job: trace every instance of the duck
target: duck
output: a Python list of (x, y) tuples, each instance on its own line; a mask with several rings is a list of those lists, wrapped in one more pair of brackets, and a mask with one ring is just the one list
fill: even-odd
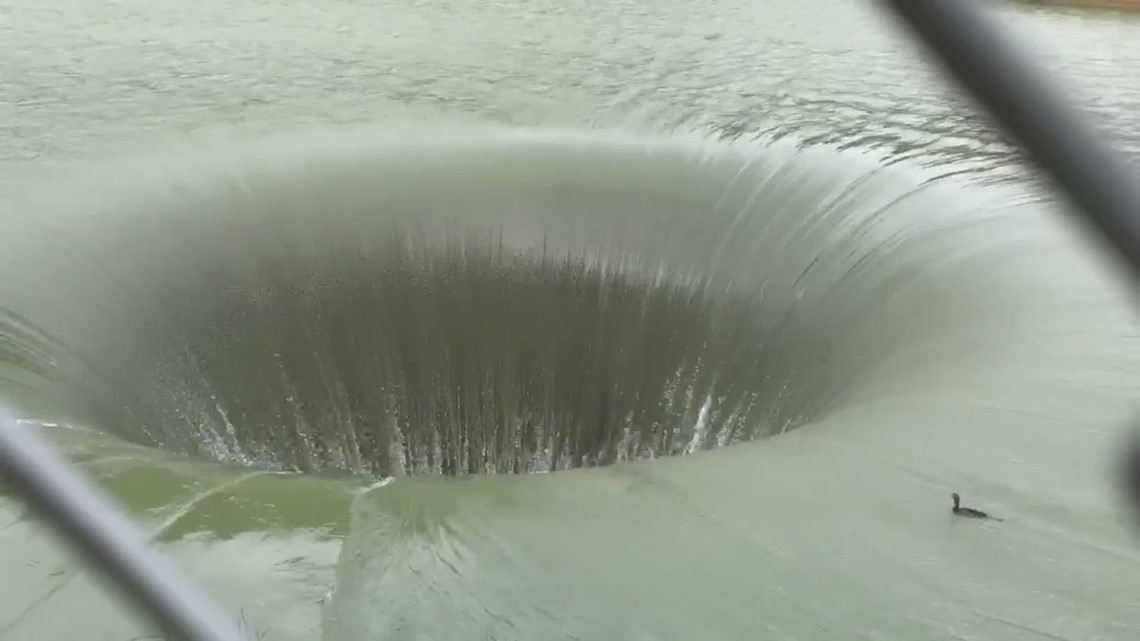
[(953, 506), (952, 513), (958, 516), (964, 516), (962, 517), (1001, 521), (1002, 519), (990, 516), (985, 512), (976, 509), (960, 506), (960, 497), (958, 493), (952, 493)]

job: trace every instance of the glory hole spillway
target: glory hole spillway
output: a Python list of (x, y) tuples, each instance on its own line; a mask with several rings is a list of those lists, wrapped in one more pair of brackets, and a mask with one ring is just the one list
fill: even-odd
[[(911, 90), (916, 63), (867, 35), (882, 27), (850, 2), (823, 23), (788, 3), (723, 3), (694, 23), (693, 5), (504, 3), (328, 4), (205, 2), (196, 13), (172, 3), (108, 5), (104, 22), (53, 1), (19, 10), (24, 28), (0, 26), (3, 94), (18, 117), (0, 183), (0, 403), (34, 424), (138, 519), (156, 542), (256, 638), (340, 641), (387, 639), (1133, 639), (1140, 628), (1140, 543), (1113, 486), (1113, 459), (1135, 416), (1140, 349), (1126, 285), (991, 131), (927, 83)], [(0, 640), (158, 639), (108, 585), (58, 543), (6, 489), (0, 496)], [(1102, 123), (1132, 152), (1140, 85), (1125, 65), (1104, 63), (1108, 43), (1131, 42), (1130, 23), (1022, 7), (1006, 18), (1056, 37), (1080, 55), (1051, 62), (1100, 88)], [(171, 130), (234, 115), (270, 124), (266, 130), (123, 151), (115, 144), (158, 122)], [(613, 95), (654, 110), (655, 125), (581, 123), (565, 111), (611, 108)], [(950, 515), (950, 492), (1006, 520), (971, 523)], [(495, 42), (542, 55), (508, 59), (483, 50), (486, 31), (513, 35)], [(408, 43), (429, 32), (483, 62)], [(84, 52), (88, 81), (66, 73), (68, 47)], [(568, 98), (556, 106), (541, 99), (540, 78)], [(427, 114), (414, 123), (392, 112), (401, 101)], [(863, 64), (877, 70), (874, 88), (849, 72)], [(318, 105), (329, 122), (296, 132)], [(815, 61), (790, 76), (796, 51)]]

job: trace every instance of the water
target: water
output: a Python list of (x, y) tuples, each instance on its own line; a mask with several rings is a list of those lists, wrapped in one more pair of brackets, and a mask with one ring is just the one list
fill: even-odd
[[(939, 83), (889, 22), (861, 2), (832, 2), (825, 17), (790, 2), (340, 2), (68, 3), (0, 4), (1, 250), (0, 394), (26, 415), (56, 424), (45, 432), (131, 508), (164, 547), (232, 611), (236, 623), (267, 639), (794, 638), (1133, 638), (1140, 627), (1140, 547), (1113, 486), (1115, 456), (1133, 414), (1139, 350), (1122, 279), (1064, 219), (1009, 146)], [(148, 638), (149, 631), (5, 497), (0, 505), (0, 639)], [(1001, 8), (1002, 20), (1056, 72), (1130, 158), (1140, 157), (1140, 21), (1114, 13)], [(951, 490), (1005, 522), (959, 522), (948, 511)]]

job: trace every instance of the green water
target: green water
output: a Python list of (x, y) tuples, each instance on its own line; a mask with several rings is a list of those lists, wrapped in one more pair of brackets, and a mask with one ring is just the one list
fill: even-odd
[[(0, 3), (0, 400), (43, 428), (72, 458), (127, 505), (159, 543), (252, 634), (268, 639), (1086, 639), (1132, 639), (1140, 629), (1140, 542), (1115, 491), (1114, 462), (1135, 410), (1140, 352), (1124, 285), (987, 124), (943, 87), (886, 19), (866, 3), (842, 0), (821, 11), (788, 0), (642, 3), (413, 1)], [(6, 496), (0, 498), (0, 639), (150, 639), (149, 629)], [(1000, 7), (1002, 21), (1061, 80), (1129, 158), (1140, 157), (1140, 22), (1126, 15)], [(949, 515), (951, 491), (1005, 521), (970, 523)]]

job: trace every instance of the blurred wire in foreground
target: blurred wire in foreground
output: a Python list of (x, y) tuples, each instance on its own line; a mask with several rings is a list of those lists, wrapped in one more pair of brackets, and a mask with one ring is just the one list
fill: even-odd
[(142, 529), (132, 524), (122, 511), (88, 481), (31, 427), (0, 415), (0, 476), (46, 521), (128, 594), (170, 639), (189, 641), (242, 641), (237, 622), (228, 619), (188, 580), (150, 546)]
[[(986, 15), (977, 0), (883, 0), (922, 40), (930, 51), (1012, 137), (1077, 206), (1073, 215), (1084, 220), (1123, 260), (1135, 279), (1140, 279), (1140, 178), (1058, 91), (998, 29), (992, 18)], [(1124, 476), (1135, 507), (1140, 511), (1140, 441), (1131, 446)]]

